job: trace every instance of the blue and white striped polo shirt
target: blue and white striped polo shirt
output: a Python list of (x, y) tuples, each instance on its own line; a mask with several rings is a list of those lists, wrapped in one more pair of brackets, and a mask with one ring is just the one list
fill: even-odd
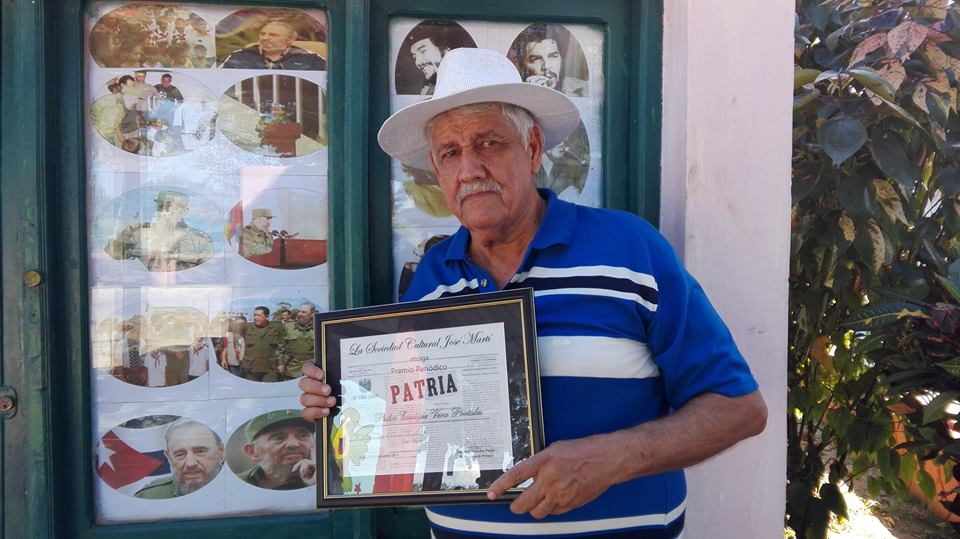
[[(544, 221), (530, 245), (518, 272), (505, 288), (530, 287), (534, 288), (546, 444), (624, 429), (664, 416), (699, 394), (710, 392), (733, 397), (752, 393), (758, 386), (728, 331), (697, 282), (685, 270), (669, 245), (654, 227), (630, 213), (579, 206), (559, 200), (550, 190), (540, 190), (540, 196), (548, 200)], [(434, 527), (465, 535), (556, 537), (583, 536), (630, 531), (629, 537), (672, 538), (682, 532), (686, 493), (683, 472), (678, 470), (615, 484), (593, 502), (562, 515), (537, 520), (527, 515), (513, 515), (506, 504), (428, 506), (427, 513)], [(492, 278), (468, 258), (469, 232), (462, 226), (454, 235), (432, 248), (424, 257), (403, 300), (410, 301), (497, 290)], [(593, 405), (585, 406), (570, 395), (592, 396)]]

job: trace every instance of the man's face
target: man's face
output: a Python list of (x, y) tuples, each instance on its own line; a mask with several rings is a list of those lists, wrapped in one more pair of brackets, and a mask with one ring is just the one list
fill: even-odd
[(562, 58), (557, 44), (552, 38), (539, 42), (528, 44), (526, 53), (523, 59), (523, 66), (525, 73), (525, 81), (556, 89), (560, 75), (562, 63)]
[(145, 82), (146, 74), (143, 72), (134, 72), (134, 77), (137, 83), (141, 83), (141, 84)]
[(179, 222), (183, 220), (189, 211), (188, 203), (183, 199), (176, 199), (170, 203), (165, 212), (160, 213), (165, 213), (176, 222)]
[(528, 144), (523, 146), (514, 125), (503, 116), (498, 107), (482, 112), (474, 113), (448, 112), (435, 121), (431, 136), (431, 159), (448, 207), (465, 227), (472, 231), (487, 231), (508, 234), (518, 226), (523, 216), (530, 212), (538, 198), (532, 177), (540, 167), (540, 154), (542, 150), (542, 136), (538, 127), (531, 130)]
[(254, 226), (256, 228), (263, 231), (269, 231), (272, 218), (268, 217), (261, 216), (252, 218), (252, 223)]
[(416, 65), (424, 75), (425, 80), (430, 81), (436, 76), (439, 65), (446, 51), (438, 48), (429, 38), (425, 38), (414, 43), (410, 48), (410, 52)]
[(314, 308), (308, 305), (301, 305), (298, 310), (297, 318), (297, 322), (302, 326), (306, 326), (312, 323), (314, 318), (315, 310)]
[(256, 326), (261, 328), (266, 326), (269, 322), (267, 313), (262, 310), (258, 309), (254, 311), (254, 323)]
[(261, 29), (259, 42), (262, 52), (276, 53), (285, 51), (295, 40), (288, 28), (283, 25), (273, 23), (269, 23)]
[(313, 435), (311, 430), (299, 424), (282, 424), (261, 432), (252, 443), (245, 445), (244, 450), (251, 459), (257, 462), (267, 475), (278, 481), (284, 481), (293, 474), (293, 466), (302, 460), (311, 458), (314, 445)]
[(164, 87), (168, 87), (170, 86), (172, 81), (172, 77), (167, 76), (163, 76), (161, 79), (161, 85)]
[(174, 483), (178, 486), (178, 490), (181, 495), (196, 491), (211, 481), (218, 473), (224, 454), (224, 449), (222, 445), (218, 444), (213, 434), (208, 428), (198, 425), (187, 425), (178, 428), (174, 431), (167, 446), (165, 453), (170, 465)]

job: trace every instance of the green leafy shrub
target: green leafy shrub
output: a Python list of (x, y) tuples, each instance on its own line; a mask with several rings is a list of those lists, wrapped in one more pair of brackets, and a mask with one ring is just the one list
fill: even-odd
[[(950, 469), (960, 455), (960, 445), (951, 437), (948, 405), (960, 395), (960, 118), (957, 113), (957, 90), (960, 85), (960, 9), (945, 0), (798, 0), (796, 29), (791, 244), (787, 523), (800, 537), (825, 537), (830, 514), (847, 516), (840, 488), (869, 469), (880, 473), (870, 476), (870, 490), (902, 494), (913, 479), (933, 498), (932, 482), (917, 459), (936, 459)], [(904, 426), (909, 442), (897, 446), (891, 438), (895, 419)]]

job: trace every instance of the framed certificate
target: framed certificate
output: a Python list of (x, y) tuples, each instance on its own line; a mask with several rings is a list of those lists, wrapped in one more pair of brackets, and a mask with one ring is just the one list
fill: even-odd
[[(330, 416), (317, 425), (319, 467), (317, 504), (320, 508), (486, 502), (486, 488), (507, 469), (543, 448), (543, 438), (532, 289), (522, 289), (317, 314), (315, 319), (317, 360), (339, 400)], [(522, 491), (522, 485), (500, 499), (513, 499)]]

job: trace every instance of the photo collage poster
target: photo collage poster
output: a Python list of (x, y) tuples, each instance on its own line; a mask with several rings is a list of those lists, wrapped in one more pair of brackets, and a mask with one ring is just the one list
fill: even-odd
[(89, 6), (85, 18), (87, 191), (93, 414), (97, 520), (100, 524), (315, 510), (315, 443), (312, 424), (300, 418), (297, 383), (304, 363), (313, 359), (313, 313), (328, 310), (327, 16), (321, 9), (100, 1)]
[[(478, 47), (502, 51), (517, 68), (524, 82), (550, 87), (567, 94), (579, 109), (582, 121), (570, 136), (555, 147), (545, 150), (542, 167), (535, 178), (538, 187), (553, 189), (560, 199), (596, 207), (602, 204), (602, 140), (604, 92), (605, 85), (603, 72), (604, 34), (600, 28), (579, 24), (512, 22), (494, 22), (466, 20), (397, 18), (390, 21), (390, 101), (391, 113), (428, 98), (433, 93), (438, 65), (447, 51), (463, 47)], [(392, 160), (391, 173), (394, 273), (394, 298), (400, 298), (409, 285), (420, 259), (428, 249), (454, 233), (460, 225), (447, 206), (433, 171), (416, 169)]]

